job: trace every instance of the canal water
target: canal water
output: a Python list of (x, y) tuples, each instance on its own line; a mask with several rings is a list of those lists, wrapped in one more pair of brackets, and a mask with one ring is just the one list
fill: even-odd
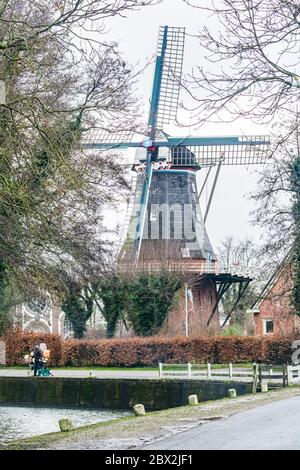
[(60, 431), (58, 421), (62, 418), (67, 418), (71, 419), (75, 427), (112, 420), (125, 416), (133, 415), (131, 411), (108, 410), (98, 409), (86, 409), (76, 408), (76, 409), (34, 407), (12, 406), (0, 406), (0, 442), (8, 442), (15, 439), (25, 438), (48, 433)]

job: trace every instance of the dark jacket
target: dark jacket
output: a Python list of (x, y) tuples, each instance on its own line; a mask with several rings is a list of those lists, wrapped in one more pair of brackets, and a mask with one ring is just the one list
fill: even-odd
[(34, 349), (33, 352), (33, 357), (35, 360), (35, 362), (37, 362), (41, 360), (42, 358), (42, 353), (40, 349)]

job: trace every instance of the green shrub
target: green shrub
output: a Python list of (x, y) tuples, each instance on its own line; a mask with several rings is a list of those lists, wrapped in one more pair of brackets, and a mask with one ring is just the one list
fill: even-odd
[(226, 327), (223, 332), (223, 336), (242, 336), (242, 329), (240, 326), (236, 325), (231, 325), (227, 327)]

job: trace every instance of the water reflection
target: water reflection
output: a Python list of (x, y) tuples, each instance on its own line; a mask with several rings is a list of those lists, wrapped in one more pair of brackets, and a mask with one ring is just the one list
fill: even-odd
[(131, 415), (130, 411), (91, 409), (93, 410), (79, 408), (73, 409), (30, 407), (0, 406), (0, 441), (5, 442), (16, 439), (48, 433), (60, 431), (58, 421), (62, 418), (67, 418), (71, 419), (75, 427), (106, 421), (125, 416)]

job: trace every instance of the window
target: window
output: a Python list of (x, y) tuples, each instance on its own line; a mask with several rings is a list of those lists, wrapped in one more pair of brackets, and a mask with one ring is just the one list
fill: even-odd
[(263, 333), (266, 334), (273, 334), (274, 330), (274, 323), (272, 319), (263, 319)]
[(150, 213), (150, 221), (153, 222), (157, 221), (158, 215), (158, 214), (157, 210), (152, 210)]
[(182, 256), (184, 258), (188, 258), (190, 257), (190, 253), (189, 249), (185, 247), (186, 248), (181, 248)]

